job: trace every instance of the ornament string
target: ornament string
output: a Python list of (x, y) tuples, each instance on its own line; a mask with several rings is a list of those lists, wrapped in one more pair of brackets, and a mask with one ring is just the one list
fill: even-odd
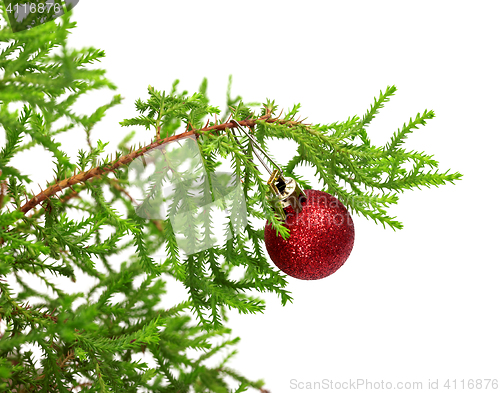
[[(286, 218), (285, 208), (291, 206), (296, 213), (300, 212), (302, 209), (302, 205), (301, 201), (305, 200), (306, 196), (304, 192), (296, 182), (296, 181), (288, 176), (286, 179), (281, 169), (259, 144), (257, 140), (240, 125), (236, 120), (233, 119), (229, 122), (233, 122), (238, 130), (244, 133), (249, 138), (251, 150), (259, 160), (270, 175), (270, 177), (267, 183), (274, 197), (270, 199), (268, 199), (280, 220), (284, 221)], [(254, 144), (276, 168), (273, 172), (262, 158), (254, 149)], [(234, 133), (232, 134), (240, 147), (242, 148), (242, 145)]]
[[(249, 138), (251, 147), (253, 152), (262, 164), (268, 173), (272, 176), (273, 172), (264, 161), (257, 152), (253, 148), (254, 146), (258, 148), (266, 157), (279, 171), (282, 177), (284, 178), (284, 175), (281, 169), (271, 158), (261, 147), (253, 136), (245, 130), (243, 128), (235, 119), (229, 120), (234, 123), (237, 129), (241, 131)], [(238, 140), (234, 134), (237, 143), (241, 146), (241, 144)]]

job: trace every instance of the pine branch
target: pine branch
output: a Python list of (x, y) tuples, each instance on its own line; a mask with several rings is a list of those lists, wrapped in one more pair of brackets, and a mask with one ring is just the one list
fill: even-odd
[[(196, 130), (186, 131), (180, 134), (158, 140), (136, 150), (120, 158), (114, 162), (87, 170), (81, 172), (54, 184), (42, 191), (23, 205), (20, 209), (23, 213), (26, 213), (45, 200), (53, 196), (58, 192), (77, 184), (86, 182), (94, 177), (102, 175), (114, 171), (120, 167), (128, 164), (137, 158), (142, 156), (152, 149), (179, 139), (194, 136), (205, 135), (207, 132), (220, 131), (227, 129), (235, 128), (236, 124), (228, 122), (208, 127), (206, 127)], [(257, 119), (243, 120), (239, 122), (241, 126), (253, 127), (260, 121), (283, 124), (290, 126), (296, 124), (290, 121), (271, 118), (267, 115)]]
[[(297, 173), (303, 165), (312, 166), (323, 189), (339, 198), (353, 212), (398, 230), (403, 225), (388, 213), (388, 207), (398, 202), (398, 193), (406, 189), (443, 185), (460, 179), (461, 173), (440, 172), (433, 156), (402, 148), (409, 134), (434, 116), (433, 111), (424, 111), (396, 132), (384, 147), (371, 144), (366, 128), (396, 90), (390, 86), (376, 98), (364, 116), (326, 124), (307, 124), (299, 118), (300, 103), (287, 111), (280, 110), (274, 101), (267, 100), (256, 114), (253, 104), (231, 96), (229, 83), (225, 114), (208, 102), (206, 78), (196, 93), (177, 92), (179, 81), (175, 81), (169, 94), (149, 86), (147, 100), (136, 100), (137, 117), (121, 121), (121, 126), (143, 126), (151, 131), (152, 142), (136, 147), (129, 147), (135, 132), (125, 135), (115, 156), (102, 158), (107, 144), (98, 139), (93, 146), (90, 135), (109, 109), (122, 102), (119, 95), (87, 115), (75, 114), (73, 107), (79, 97), (99, 87), (117, 88), (103, 76), (105, 71), (85, 68), (105, 55), (98, 49), (71, 50), (65, 42), (73, 25), (66, 14), (59, 25), (52, 22), (15, 35), (5, 30), (0, 31), (0, 41), (5, 43), (0, 50), (0, 124), (5, 131), (5, 143), (0, 153), (0, 277), (0, 317), (5, 326), (0, 342), (0, 390), (53, 392), (66, 390), (135, 392), (139, 389), (146, 391), (229, 391), (228, 378), (239, 383), (238, 392), (250, 387), (265, 392), (262, 381), (251, 381), (227, 366), (238, 338), (228, 337), (228, 309), (250, 314), (264, 311), (264, 302), (253, 295), (257, 292), (274, 292), (284, 305), (292, 301), (285, 275), (270, 264), (264, 249), (264, 230), (246, 217), (269, 222), (284, 239), (290, 233), (276, 215), (267, 198), (268, 186), (254, 159), (255, 147), (248, 138), (235, 135), (235, 120), (250, 132), (270, 157), (267, 141), (271, 138), (293, 140), (298, 149), (291, 161), (277, 164), (303, 188), (311, 188), (309, 181)], [(54, 180), (35, 195), (25, 190), (31, 179), (12, 165), (16, 156), (36, 146), (49, 150), (53, 157)], [(167, 153), (167, 144), (188, 138), (197, 142), (190, 145), (200, 157), (203, 198), (194, 195), (194, 189), (175, 165), (176, 152)], [(143, 201), (133, 195), (127, 165), (138, 158), (148, 165), (153, 161), (150, 151), (163, 151), (165, 160), (142, 189), (146, 194)], [(208, 209), (198, 212), (200, 205), (227, 209), (226, 193), (237, 186), (246, 209), (225, 214), (224, 241), (214, 244), (213, 218)], [(55, 136), (67, 131), (78, 132), (82, 127), (89, 149), (80, 150), (75, 160), (69, 158)], [(158, 204), (166, 178), (177, 184), (166, 216), (146, 218), (149, 207)], [(166, 311), (162, 306), (170, 279), (178, 280), (187, 289), (188, 297)], [(51, 278), (58, 274), (77, 286), (83, 272), (96, 281), (88, 291), (69, 294)], [(232, 176), (225, 178), (217, 172), (223, 158), (229, 158)], [(145, 363), (131, 359), (148, 351), (158, 365), (149, 368)], [(207, 365), (214, 356), (228, 349), (230, 354), (215, 367)], [(37, 345), (43, 354), (38, 359), (26, 349), (26, 344)], [(23, 275), (29, 272), (40, 280), (40, 286), (32, 286)], [(186, 213), (174, 231), (177, 212)], [(21, 110), (11, 111), (8, 105), (21, 103)], [(185, 173), (195, 175), (194, 163)], [(198, 251), (197, 242), (210, 246)], [(159, 252), (162, 256), (159, 262), (151, 256)], [(16, 293), (8, 283), (16, 283), (19, 289)], [(2, 15), (7, 16), (0, 0)]]
[(435, 116), (434, 112), (425, 110), (422, 114), (418, 113), (414, 120), (410, 119), (408, 125), (404, 124), (402, 129), (395, 132), (393, 136), (391, 137), (391, 141), (384, 147), (384, 151), (388, 154), (392, 152), (403, 143), (403, 140), (407, 138), (407, 135), (414, 131), (412, 130), (418, 129), (418, 125), (425, 125), (427, 120), (434, 118)]

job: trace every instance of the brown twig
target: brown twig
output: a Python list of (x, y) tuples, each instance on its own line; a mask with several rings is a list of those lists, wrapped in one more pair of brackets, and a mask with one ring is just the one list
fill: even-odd
[(161, 138), (160, 134), (161, 128), (159, 125), (157, 128), (156, 126), (156, 140), (160, 140)]
[(144, 146), (129, 154), (121, 157), (113, 163), (102, 167), (96, 167), (84, 172), (79, 173), (63, 180), (43, 190), (20, 208), (23, 213), (26, 213), (41, 202), (54, 195), (58, 192), (75, 184), (83, 183), (94, 177), (99, 176), (112, 171), (121, 166), (129, 163), (134, 160), (134, 159), (143, 155), (148, 151), (165, 143), (178, 139), (191, 136), (194, 132), (185, 133), (162, 139), (146, 146)]
[[(3, 204), (4, 198), (7, 194), (7, 185), (5, 180), (0, 182), (0, 209), (3, 208)], [(2, 172), (0, 169), (0, 176)]]
[[(20, 209), (25, 214), (42, 202), (47, 199), (66, 188), (79, 183), (83, 183), (93, 178), (115, 170), (120, 167), (128, 164), (138, 157), (142, 156), (150, 150), (170, 142), (183, 138), (195, 136), (197, 137), (202, 134), (208, 131), (220, 131), (237, 126), (232, 122), (226, 122), (224, 123), (202, 128), (198, 130), (193, 130), (158, 140), (148, 145), (142, 147), (130, 153), (107, 165), (93, 168), (87, 171), (78, 173), (55, 184), (42, 191), (23, 205)], [(298, 123), (291, 121), (287, 121), (277, 118), (271, 118), (271, 110), (266, 107), (266, 115), (256, 119), (241, 120), (239, 123), (241, 126), (254, 127), (258, 121), (264, 121), (268, 123), (276, 123), (291, 125)]]

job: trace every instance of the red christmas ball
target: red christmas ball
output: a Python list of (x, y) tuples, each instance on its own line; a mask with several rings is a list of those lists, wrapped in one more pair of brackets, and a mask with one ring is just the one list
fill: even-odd
[(307, 199), (302, 198), (302, 211), (297, 213), (289, 206), (284, 209), (287, 214), (284, 224), (290, 231), (290, 237), (285, 241), (281, 235), (276, 236), (276, 231), (269, 222), (266, 222), (265, 231), (265, 244), (270, 257), (277, 267), (285, 273), (296, 278), (306, 280), (314, 280), (323, 278), (332, 274), (340, 268), (350, 255), (354, 242), (354, 225), (351, 216), (343, 204), (335, 197), (325, 192), (309, 189), (304, 191)]

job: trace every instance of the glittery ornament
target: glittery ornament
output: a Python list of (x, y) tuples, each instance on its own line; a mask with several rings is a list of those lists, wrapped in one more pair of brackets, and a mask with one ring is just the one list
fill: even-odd
[(283, 225), (290, 230), (290, 237), (285, 241), (281, 235), (276, 235), (276, 231), (268, 221), (265, 227), (265, 244), (270, 257), (278, 268), (292, 277), (305, 280), (314, 280), (323, 278), (332, 274), (340, 268), (350, 255), (354, 242), (354, 226), (351, 216), (343, 204), (335, 197), (325, 192), (309, 189), (304, 191), (306, 198), (301, 197), (302, 210), (298, 212), (294, 211), (291, 206), (285, 207), (286, 219)]

